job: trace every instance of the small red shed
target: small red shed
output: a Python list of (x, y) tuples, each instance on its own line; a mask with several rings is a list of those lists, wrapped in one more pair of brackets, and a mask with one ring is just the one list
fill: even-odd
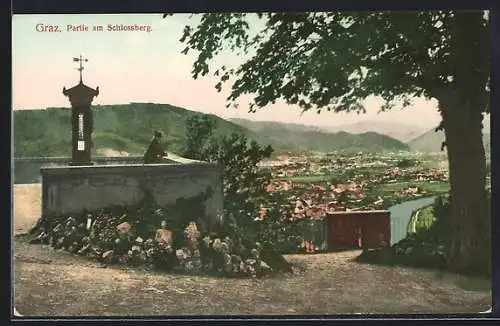
[(373, 211), (367, 211), (359, 215), (359, 222), (361, 230), (361, 248), (366, 249), (373, 249), (390, 247), (391, 229), (390, 216), (390, 212), (385, 210), (375, 210)]
[(344, 249), (359, 248), (361, 244), (361, 237), (360, 230), (356, 216), (348, 212), (334, 212), (326, 215), (327, 238), (328, 248), (331, 249)]
[(390, 212), (385, 210), (373, 210), (369, 211), (332, 212), (326, 215), (326, 221), (328, 245), (328, 249), (371, 249), (382, 248), (390, 246)]

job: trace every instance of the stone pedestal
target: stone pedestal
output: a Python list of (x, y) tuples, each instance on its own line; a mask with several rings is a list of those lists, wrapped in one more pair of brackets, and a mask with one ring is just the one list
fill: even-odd
[(212, 222), (217, 222), (223, 207), (223, 194), (221, 170), (220, 166), (207, 163), (199, 163), (183, 164), (175, 163), (173, 164), (156, 164), (146, 165), (140, 164), (93, 166), (75, 166), (47, 167), (41, 168), (42, 182), (42, 215), (49, 216), (53, 214), (77, 214), (85, 210), (92, 211), (114, 205), (134, 205), (144, 198), (144, 189), (149, 190), (159, 205), (164, 205), (175, 202), (179, 197), (189, 198), (204, 192), (210, 187), (213, 195), (205, 201), (206, 214)]

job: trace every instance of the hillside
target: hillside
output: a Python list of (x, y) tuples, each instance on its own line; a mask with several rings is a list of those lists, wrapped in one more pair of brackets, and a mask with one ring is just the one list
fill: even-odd
[[(154, 130), (162, 130), (165, 134), (165, 142), (169, 151), (176, 152), (182, 151), (185, 141), (185, 122), (190, 116), (203, 114), (166, 104), (132, 103), (121, 105), (105, 105), (93, 107), (94, 120), (94, 130), (93, 135), (94, 151), (104, 148), (127, 152), (134, 155), (139, 155), (143, 154), (152, 136)], [(49, 108), (45, 110), (20, 110), (14, 111), (14, 134), (15, 156), (60, 156), (69, 155), (71, 138), (69, 121), (70, 121), (70, 108)], [(258, 138), (251, 131), (213, 115), (211, 117), (217, 122), (216, 135), (229, 134), (233, 132), (242, 133), (253, 138)]]
[[(175, 153), (181, 153), (185, 145), (185, 122), (190, 116), (203, 114), (166, 104), (138, 103), (119, 105), (105, 105), (93, 107), (94, 119), (94, 130), (93, 134), (94, 152), (111, 151), (126, 152), (132, 155), (142, 155), (151, 139), (153, 130), (162, 130), (165, 134), (165, 140), (168, 150)], [(357, 151), (404, 150), (408, 148), (405, 144), (386, 136), (374, 133), (352, 135), (344, 132), (332, 133), (313, 131), (306, 128), (300, 131), (298, 126), (291, 126), (274, 122), (269, 125), (257, 127), (260, 123), (245, 127), (223, 119), (214, 115), (210, 115), (217, 123), (215, 136), (240, 133), (264, 145), (271, 144), (276, 150), (283, 151), (308, 150), (315, 151), (352, 150)], [(43, 110), (14, 110), (14, 155), (18, 157), (41, 156), (69, 156), (71, 147), (70, 120), (70, 110), (66, 108), (50, 108)]]
[(246, 128), (257, 132), (264, 131), (274, 128), (284, 129), (289, 131), (298, 132), (320, 131), (324, 132), (325, 130), (320, 127), (316, 126), (306, 125), (294, 123), (283, 123), (272, 121), (254, 121), (245, 119), (235, 118), (230, 118), (227, 120)]
[[(445, 137), (444, 131), (439, 131), (435, 132), (433, 128), (422, 135), (408, 142), (408, 144), (411, 150), (423, 152), (440, 152), (442, 143), (444, 141)], [(490, 153), (490, 140), (491, 138), (489, 133), (483, 133), (483, 140), (484, 145), (488, 158)]]
[(368, 132), (357, 134), (352, 134), (345, 132), (326, 132), (318, 127), (289, 123), (283, 123), (267, 121), (253, 121), (242, 119), (231, 119), (231, 121), (260, 134), (273, 142), (287, 140), (287, 146), (294, 144), (295, 149), (325, 152), (336, 150), (353, 151), (372, 151), (395, 150), (408, 150), (408, 146), (399, 141), (388, 136), (372, 132)]
[(329, 132), (337, 132), (342, 131), (354, 134), (360, 134), (368, 132), (374, 132), (385, 135), (405, 143), (421, 135), (427, 131), (427, 128), (408, 124), (404, 124), (392, 122), (376, 121), (362, 121), (354, 123), (339, 126), (325, 127), (323, 129)]

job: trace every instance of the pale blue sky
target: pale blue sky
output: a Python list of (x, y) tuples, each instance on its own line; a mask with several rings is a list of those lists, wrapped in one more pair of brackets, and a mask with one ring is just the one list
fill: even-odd
[[(194, 80), (190, 74), (195, 53), (184, 55), (179, 52), (186, 46), (179, 42), (183, 27), (189, 20), (189, 14), (176, 14), (163, 20), (160, 14), (109, 15), (13, 15), (13, 109), (36, 109), (54, 106), (69, 106), (68, 100), (62, 95), (62, 87), (73, 87), (78, 81), (77, 64), (71, 59), (81, 54), (89, 60), (83, 73), (85, 83), (91, 87), (100, 86), (100, 95), (94, 100), (94, 104), (117, 104), (133, 102), (143, 102), (166, 103), (197, 111), (215, 114), (225, 118), (234, 117), (256, 120), (269, 120), (317, 125), (335, 125), (351, 123), (363, 120), (393, 121), (431, 127), (436, 126), (440, 119), (435, 103), (417, 99), (415, 106), (402, 111), (397, 109), (387, 113), (377, 114), (381, 101), (375, 98), (366, 101), (368, 113), (364, 115), (325, 112), (319, 115), (314, 112), (301, 113), (300, 109), (280, 103), (262, 109), (256, 114), (247, 113), (246, 102), (243, 98), (239, 109), (225, 109), (227, 89), (218, 94), (214, 87), (217, 80), (209, 76)], [(112, 32), (92, 32), (92, 25), (103, 25), (105, 29), (107, 24), (138, 24), (151, 26), (152, 32), (134, 32), (130, 31)], [(229, 65), (238, 64), (242, 59), (229, 52), (216, 60)], [(59, 25), (63, 32), (36, 32), (36, 24)], [(89, 28), (89, 32), (67, 32), (67, 24), (86, 24)]]

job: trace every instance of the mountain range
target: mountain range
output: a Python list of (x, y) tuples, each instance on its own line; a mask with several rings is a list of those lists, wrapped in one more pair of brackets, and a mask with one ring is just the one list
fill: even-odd
[(430, 128), (407, 124), (403, 124), (394, 122), (376, 121), (366, 120), (368, 121), (362, 121), (346, 125), (331, 127), (323, 127), (323, 129), (330, 132), (341, 131), (357, 134), (368, 132), (375, 132), (386, 135), (405, 143), (425, 133)]
[[(442, 142), (445, 140), (445, 135), (443, 130), (435, 132), (435, 128), (429, 130), (415, 138), (407, 142), (407, 143), (411, 150), (425, 152), (437, 152), (441, 151)], [(490, 116), (486, 116), (483, 121), (483, 143), (485, 150), (487, 156), (489, 157), (491, 148), (491, 136), (490, 131), (491, 123)]]
[[(433, 129), (428, 131), (420, 136), (407, 143), (410, 149), (414, 151), (427, 152), (440, 152), (441, 150), (442, 143), (445, 139), (444, 131), (437, 131), (437, 132)], [(490, 146), (491, 136), (489, 133), (483, 133), (483, 143), (487, 156), (489, 156), (491, 148)]]
[[(399, 124), (394, 122), (365, 121), (339, 126), (316, 126), (268, 121), (257, 121), (242, 119), (230, 119), (226, 120), (214, 115), (209, 115), (216, 123), (215, 136), (228, 135), (232, 133), (244, 134), (249, 140), (255, 140), (262, 145), (272, 145), (276, 151), (311, 151), (328, 152), (337, 150), (344, 151), (389, 151), (410, 150), (426, 152), (439, 152), (444, 138), (443, 132), (434, 132), (434, 128), (429, 129), (408, 124)], [(166, 104), (142, 103), (93, 106), (94, 122), (93, 140), (94, 144), (94, 154), (105, 152), (123, 152), (135, 155), (143, 154), (155, 129), (165, 132), (165, 140), (168, 150), (175, 153), (182, 153), (186, 142), (185, 125), (188, 117), (204, 115), (202, 113)], [(44, 110), (14, 110), (14, 153), (15, 157), (40, 156), (69, 156), (71, 145), (70, 122), (70, 110), (66, 108), (48, 108)], [(485, 149), (490, 152), (489, 116), (484, 121), (484, 135)]]
[[(445, 140), (444, 132), (441, 131), (435, 132), (435, 128), (426, 127), (408, 124), (403, 124), (395, 122), (377, 121), (367, 120), (345, 125), (335, 126), (315, 126), (292, 123), (281, 123), (269, 121), (254, 121), (243, 119), (229, 119), (229, 120), (246, 128), (259, 132), (263, 132), (270, 135), (274, 134), (280, 137), (286, 137), (289, 139), (296, 139), (301, 137), (305, 133), (331, 133), (341, 135), (345, 133), (355, 135), (361, 135), (372, 134), (384, 135), (401, 142), (407, 145), (410, 150), (424, 152), (441, 152), (441, 143)], [(486, 116), (483, 122), (483, 142), (488, 156), (490, 149), (490, 117)]]
[(343, 131), (327, 131), (321, 127), (291, 123), (285, 123), (269, 121), (255, 121), (243, 119), (228, 119), (233, 122), (250, 130), (266, 136), (272, 143), (285, 140), (290, 144), (294, 144), (295, 149), (305, 150), (320, 151), (342, 150), (357, 151), (369, 150), (374, 151), (380, 151), (389, 150), (394, 151), (403, 150), (409, 150), (408, 146), (402, 142), (389, 136), (372, 131), (368, 131), (360, 133), (351, 133)]
[[(94, 126), (93, 133), (94, 155), (104, 149), (138, 155), (145, 152), (154, 130), (162, 130), (165, 134), (165, 140), (168, 150), (178, 154), (182, 152), (186, 143), (185, 124), (189, 117), (204, 115), (201, 113), (166, 104), (142, 103), (131, 103), (114, 105), (101, 105), (92, 107)], [(216, 123), (215, 136), (237, 133), (243, 134), (250, 140), (255, 140), (262, 145), (272, 145), (276, 151), (319, 151), (323, 152), (336, 151), (382, 151), (409, 150), (407, 145), (391, 137), (374, 132), (355, 134), (344, 132), (327, 132), (316, 127), (304, 126), (294, 124), (268, 123), (240, 120), (228, 121), (214, 115), (209, 115)], [(71, 148), (70, 117), (70, 109), (58, 107), (41, 110), (14, 110), (14, 153), (15, 157), (52, 156), (68, 156)]]

